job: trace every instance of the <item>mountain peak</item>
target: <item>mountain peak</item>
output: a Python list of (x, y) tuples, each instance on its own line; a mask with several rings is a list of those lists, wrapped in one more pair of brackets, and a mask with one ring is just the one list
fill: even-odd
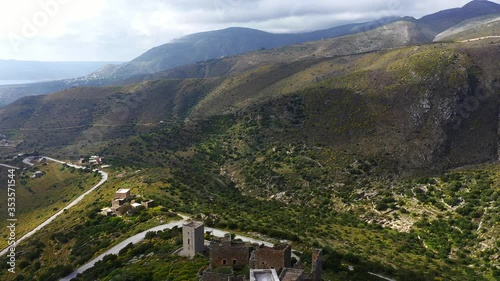
[(500, 11), (500, 4), (495, 3), (487, 0), (474, 0), (463, 6), (463, 9), (484, 9), (492, 11)]
[(429, 15), (423, 17), (418, 21), (427, 29), (428, 37), (433, 37), (442, 32), (466, 20), (491, 14), (500, 13), (500, 4), (485, 0), (475, 0), (470, 2), (461, 8), (457, 8), (445, 10)]

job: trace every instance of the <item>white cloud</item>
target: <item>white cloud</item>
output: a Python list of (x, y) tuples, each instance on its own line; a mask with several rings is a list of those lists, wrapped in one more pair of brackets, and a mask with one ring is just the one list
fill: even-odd
[[(462, 6), (468, 2), (467, 0), (445, 0), (441, 1), (427, 0), (416, 1), (394, 0), (362, 0), (350, 1), (298, 0), (290, 1), (268, 0), (152, 0), (145, 1), (126, 0), (25, 0), (21, 1), (0, 1), (0, 58), (6, 58), (30, 60), (130, 60), (153, 47), (168, 42), (172, 39), (192, 33), (235, 26), (255, 28), (271, 32), (301, 32), (331, 27), (345, 23), (365, 21), (393, 15), (420, 17), (443, 9)], [(13, 34), (23, 38), (11, 44)]]

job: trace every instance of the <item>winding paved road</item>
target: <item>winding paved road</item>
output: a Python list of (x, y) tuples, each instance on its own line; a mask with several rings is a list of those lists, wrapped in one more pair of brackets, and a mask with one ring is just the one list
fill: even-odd
[(107, 255), (113, 254), (117, 255), (121, 249), (125, 248), (128, 244), (132, 243), (135, 244), (145, 239), (146, 233), (153, 231), (157, 231), (174, 228), (175, 226), (182, 227), (183, 222), (184, 223), (188, 221), (185, 219), (181, 219), (183, 220), (176, 221), (149, 229), (131, 237), (114, 246), (86, 264), (76, 270), (69, 275), (59, 280), (62, 281), (68, 281), (74, 278), (79, 274), (83, 273), (86, 270), (94, 266), (97, 262), (101, 260)]
[[(237, 235), (236, 234), (235, 239), (241, 239), (242, 241), (247, 242), (254, 244), (263, 244), (268, 247), (272, 247), (275, 245), (273, 244), (265, 241), (254, 239), (249, 237)], [(205, 227), (205, 232), (212, 232), (212, 235), (218, 237), (222, 237), (231, 232), (223, 231), (225, 230), (216, 229), (208, 227)]]
[[(26, 234), (16, 241), (16, 243), (10, 247), (14, 247), (15, 247), (22, 241), (28, 238), (44, 227), (50, 223), (60, 215), (66, 210), (69, 209), (77, 204), (82, 201), (84, 197), (102, 185), (107, 181), (108, 177), (108, 173), (101, 171), (96, 170), (101, 174), (102, 178), (100, 182), (73, 201), (64, 208), (55, 214), (39, 225), (34, 229)], [(79, 169), (83, 169), (84, 167), (76, 165), (66, 163), (62, 161), (47, 157), (43, 157), (51, 161), (63, 164), (67, 164), (68, 166), (73, 167)], [(4, 255), (9, 251), (9, 246), (0, 252), (0, 256)]]
[(493, 39), (500, 38), (500, 36), (483, 36), (485, 37), (481, 37), (470, 39), (460, 41), (458, 41), (462, 43), (469, 42), (477, 41), (487, 39)]
[[(131, 237), (123, 241), (109, 249), (91, 261), (79, 268), (69, 275), (61, 279), (61, 281), (68, 281), (74, 278), (79, 274), (92, 267), (99, 261), (103, 259), (107, 255), (114, 254), (118, 254), (120, 250), (124, 248), (131, 243), (135, 244), (145, 239), (146, 233), (153, 231), (157, 231), (174, 228), (175, 227), (182, 227), (183, 224), (187, 222), (188, 217), (180, 215), (184, 218), (183, 219), (149, 229)], [(60, 215), (66, 210), (76, 205), (87, 195), (106, 182), (108, 178), (108, 173), (101, 171), (99, 171), (102, 177), (101, 181), (96, 185), (80, 196), (69, 204), (63, 209), (58, 212), (42, 223), (34, 229), (16, 241), (14, 248), (22, 241), (28, 238), (47, 225)], [(273, 247), (273, 244), (265, 241), (258, 240), (244, 236), (236, 235), (235, 239), (240, 239), (243, 241), (251, 243), (263, 244), (269, 247)], [(217, 237), (222, 237), (229, 233), (229, 232), (217, 229), (207, 227), (205, 230), (210, 232)], [(81, 169), (85, 167), (67, 163), (50, 157), (43, 157), (49, 160), (58, 163), (67, 165), (79, 169)], [(30, 162), (29, 158), (22, 160), (26, 165), (33, 166), (34, 164)], [(0, 252), (0, 256), (6, 254), (9, 249), (9, 247)], [(2, 166), (19, 169), (17, 168), (2, 164), (0, 164)]]
[(375, 276), (388, 281), (397, 281), (394, 279), (392, 279), (379, 274), (374, 273), (370, 272), (367, 273), (374, 276)]
[(20, 169), (20, 168), (8, 165), (4, 164), (0, 164), (0, 166), (1, 166), (11, 169)]
[[(145, 239), (146, 233), (152, 231), (157, 231), (174, 228), (175, 226), (180, 227), (188, 221), (188, 217), (181, 215), (183, 218), (182, 220), (176, 221), (149, 229), (131, 237), (127, 239), (106, 251), (91, 261), (79, 268), (69, 275), (59, 280), (62, 281), (69, 281), (86, 270), (94, 266), (97, 262), (101, 260), (107, 255), (113, 254), (117, 255), (121, 249), (125, 248), (129, 243), (135, 244)], [(237, 235), (236, 234), (235, 238), (240, 239), (245, 242), (263, 244), (269, 247), (273, 247), (273, 244), (265, 241), (257, 240), (249, 237)], [(205, 232), (212, 232), (212, 236), (213, 235), (217, 237), (223, 237), (230, 232), (228, 232), (223, 230), (205, 227)]]

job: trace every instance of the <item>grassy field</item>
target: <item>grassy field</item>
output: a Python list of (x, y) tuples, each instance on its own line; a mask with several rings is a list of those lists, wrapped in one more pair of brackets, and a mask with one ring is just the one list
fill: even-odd
[[(74, 199), (96, 184), (100, 180), (100, 176), (92, 173), (87, 173), (71, 168), (65, 168), (61, 165), (56, 163), (50, 163), (46, 165), (42, 164), (24, 171), (16, 171), (16, 200), (17, 236), (20, 237), (36, 227), (39, 224), (67, 205)], [(0, 212), (0, 225), (2, 237), (6, 238), (8, 233), (7, 224), (6, 200), (0, 201), (0, 208), (6, 211)], [(43, 177), (34, 179), (32, 176), (36, 170), (44, 173)], [(7, 241), (3, 239), (0, 242), (0, 247), (3, 248), (7, 246)], [(6, 176), (6, 170), (2, 167), (2, 175)], [(2, 190), (2, 193), (6, 194), (7, 190)]]

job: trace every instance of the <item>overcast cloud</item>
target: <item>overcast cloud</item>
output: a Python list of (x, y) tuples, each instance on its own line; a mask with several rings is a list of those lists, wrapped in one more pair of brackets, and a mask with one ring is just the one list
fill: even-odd
[(392, 0), (356, 0), (350, 1), (304, 0), (289, 1), (271, 0), (149, 0), (142, 1), (132, 0), (29, 0), (15, 1), (0, 1), (0, 59), (59, 61), (129, 61), (151, 48), (168, 42), (173, 39), (192, 33), (235, 26), (254, 28), (270, 32), (285, 33), (309, 31), (337, 26), (342, 24), (367, 21), (389, 16), (412, 16), (417, 18), (441, 10), (465, 5), (469, 0), (422, 0), (418, 1)]

